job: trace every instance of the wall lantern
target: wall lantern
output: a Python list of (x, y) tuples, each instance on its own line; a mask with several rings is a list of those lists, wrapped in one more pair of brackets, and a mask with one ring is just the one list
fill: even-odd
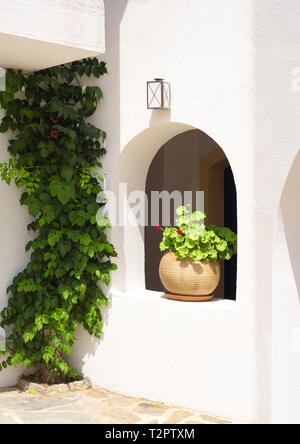
[(164, 81), (164, 79), (157, 78), (153, 81), (147, 82), (147, 105), (148, 109), (170, 109), (171, 103), (171, 92), (170, 83)]

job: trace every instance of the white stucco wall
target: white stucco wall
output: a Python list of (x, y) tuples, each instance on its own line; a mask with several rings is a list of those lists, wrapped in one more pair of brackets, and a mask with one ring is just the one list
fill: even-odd
[[(257, 335), (257, 289), (256, 274), (257, 252), (254, 248), (256, 235), (255, 136), (256, 123), (255, 108), (255, 51), (253, 35), (253, 1), (145, 0), (108, 0), (106, 4), (106, 58), (110, 74), (102, 83), (105, 94), (104, 104), (95, 119), (107, 130), (109, 153), (104, 164), (107, 187), (115, 187), (119, 180), (126, 180), (130, 187), (144, 188), (145, 173), (154, 155), (163, 143), (184, 129), (184, 125), (169, 126), (167, 122), (177, 122), (204, 131), (218, 143), (228, 156), (235, 175), (239, 202), (239, 250), (238, 303), (227, 301), (209, 304), (174, 304), (144, 290), (143, 237), (138, 229), (114, 230), (112, 237), (119, 254), (119, 271), (114, 273), (111, 305), (107, 314), (105, 331), (101, 342), (90, 345), (86, 354), (84, 348), (89, 342), (84, 334), (72, 352), (72, 362), (80, 366), (100, 386), (128, 394), (172, 403), (246, 420), (266, 419), (268, 413), (261, 404), (257, 388), (260, 382), (258, 350), (264, 353), (264, 344)], [(155, 77), (163, 77), (171, 81), (173, 101), (171, 112), (152, 112), (146, 109), (146, 82)]]
[(105, 52), (105, 20), (103, 0), (0, 0), (0, 66), (11, 68), (21, 68), (29, 71), (36, 70), (84, 58), (101, 54)]
[[(298, 223), (300, 219), (298, 201), (299, 177), (299, 158), (294, 164), (300, 145), (300, 95), (291, 88), (293, 68), (300, 66), (300, 5), (298, 0), (163, 0), (106, 0), (105, 5), (108, 76), (100, 81), (105, 95), (103, 104), (92, 120), (108, 132), (108, 153), (104, 165), (107, 188), (114, 189), (120, 180), (125, 180), (130, 186), (143, 189), (147, 168), (156, 152), (165, 141), (188, 128), (199, 128), (215, 140), (225, 152), (233, 168), (238, 194), (239, 248), (237, 302), (226, 301), (198, 304), (185, 304), (163, 300), (157, 293), (144, 292), (143, 247), (142, 231), (113, 229), (112, 238), (119, 253), (119, 271), (114, 273), (110, 305), (105, 316), (105, 331), (101, 341), (93, 341), (81, 330), (70, 361), (92, 378), (96, 385), (127, 394), (177, 404), (234, 418), (262, 422), (300, 422), (299, 278), (300, 270)], [(16, 191), (3, 185), (2, 211), (9, 215), (6, 221), (1, 218), (2, 253), (1, 286), (6, 287), (12, 277), (25, 263), (24, 247), (26, 214), (17, 206)], [(146, 81), (155, 77), (163, 77), (171, 81), (173, 101), (171, 111), (149, 111), (146, 107)], [(15, 377), (10, 372), (0, 375), (0, 385), (5, 385)], [(5, 295), (1, 293), (1, 304), (5, 304)]]
[[(256, 16), (256, 40), (257, 54), (256, 63), (257, 113), (256, 135), (257, 139), (256, 148), (257, 167), (256, 178), (256, 193), (258, 232), (256, 241), (260, 247), (258, 286), (260, 290), (260, 327), (258, 332), (263, 338), (265, 329), (269, 327), (266, 321), (268, 311), (271, 315), (271, 324), (272, 340), (270, 362), (270, 373), (267, 379), (271, 382), (270, 405), (270, 416), (273, 423), (300, 423), (300, 371), (299, 329), (300, 313), (299, 304), (300, 252), (298, 228), (300, 219), (298, 190), (299, 186), (299, 162), (300, 134), (299, 122), (300, 118), (300, 92), (293, 88), (298, 83), (292, 74), (300, 64), (299, 54), (300, 46), (300, 31), (298, 25), (300, 17), (300, 3), (295, 0), (274, 2), (267, 0), (258, 2)], [(260, 355), (261, 368), (264, 364), (264, 357)], [(271, 267), (270, 260), (271, 254), (273, 262)]]
[(300, 313), (299, 299), (300, 289), (300, 275), (299, 271), (300, 257), (300, 237), (299, 233), (300, 217), (300, 201), (298, 196), (300, 167), (299, 154), (289, 176), (283, 196), (274, 235), (273, 282), (273, 316), (272, 325), (273, 333), (272, 356), (272, 416), (274, 422), (299, 424), (300, 420)]
[[(26, 227), (30, 222), (30, 218), (25, 207), (20, 207), (19, 199), (21, 192), (13, 183), (10, 187), (4, 182), (0, 181), (0, 243), (1, 247), (0, 262), (0, 311), (6, 306), (8, 298), (6, 292), (7, 287), (11, 284), (12, 280), (16, 274), (24, 269), (28, 260), (29, 256), (25, 254), (25, 246), (29, 239)], [(22, 372), (21, 365), (17, 370), (13, 367), (0, 373), (0, 387), (10, 386), (15, 385), (17, 376)], [(8, 160), (7, 146), (9, 137), (8, 134), (0, 134), (0, 162)], [(0, 110), (0, 120), (4, 114), (2, 110)], [(0, 334), (4, 333), (0, 328)]]
[[(73, 362), (80, 363), (99, 385), (129, 394), (176, 403), (228, 416), (262, 422), (300, 422), (299, 355), (297, 344), (299, 313), (298, 291), (295, 281), (299, 280), (299, 259), (288, 252), (282, 225), (277, 222), (284, 185), (299, 147), (299, 95), (291, 87), (293, 69), (299, 65), (299, 30), (300, 6), (298, 0), (286, 1), (191, 0), (181, 1), (136, 0), (106, 2), (107, 37), (108, 45), (106, 56), (111, 74), (104, 82), (105, 104), (98, 118), (108, 132), (109, 153), (105, 165), (108, 186), (112, 187), (125, 178), (130, 185), (143, 187), (144, 173), (149, 161), (158, 147), (162, 129), (167, 132), (167, 122), (180, 122), (204, 131), (220, 145), (230, 160), (235, 176), (238, 193), (239, 249), (237, 302), (191, 306), (175, 305), (143, 290), (143, 240), (141, 232), (115, 229), (112, 237), (119, 252), (120, 270), (114, 275), (111, 305), (107, 317), (107, 324), (102, 342), (84, 355), (80, 342), (73, 352)], [(150, 112), (145, 107), (145, 81), (159, 76), (168, 79), (172, 85), (173, 104), (171, 112)], [(293, 211), (287, 218), (293, 219), (298, 212), (290, 201), (296, 198), (296, 189), (287, 199)]]

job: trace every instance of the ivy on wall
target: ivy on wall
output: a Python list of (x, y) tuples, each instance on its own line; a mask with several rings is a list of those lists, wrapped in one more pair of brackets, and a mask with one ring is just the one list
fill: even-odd
[(104, 144), (106, 133), (87, 122), (87, 118), (93, 115), (102, 96), (102, 90), (97, 86), (82, 86), (81, 81), (83, 76), (99, 78), (107, 72), (105, 63), (94, 59), (87, 59), (29, 74), (8, 69), (6, 91), (0, 93), (0, 104), (6, 114), (0, 126), (0, 132), (12, 131), (15, 136), (9, 143), (10, 161), (0, 164), (1, 177), (9, 184), (14, 180), (17, 186), (24, 189), (20, 202), (27, 207), (33, 221), (28, 226), (28, 231), (36, 233), (35, 239), (27, 244), (26, 251), (31, 251), (31, 258), (25, 270), (16, 276), (8, 290), (10, 296), (7, 307), (1, 313), (1, 327), (10, 330), (2, 356), (8, 353), (9, 358), (0, 362), (0, 371), (11, 365), (38, 366), (44, 382), (76, 378), (77, 371), (68, 365), (62, 355), (70, 354), (78, 325), (82, 325), (89, 334), (99, 338), (103, 327), (100, 305), (107, 305), (107, 300), (98, 281), (108, 285), (110, 281), (110, 271), (117, 268), (110, 260), (117, 255), (108, 239), (104, 231), (110, 227), (108, 219), (102, 218), (101, 226), (97, 225), (96, 214), (103, 204), (96, 203), (96, 197), (102, 191), (101, 178), (94, 169), (101, 166), (99, 160), (105, 153)]

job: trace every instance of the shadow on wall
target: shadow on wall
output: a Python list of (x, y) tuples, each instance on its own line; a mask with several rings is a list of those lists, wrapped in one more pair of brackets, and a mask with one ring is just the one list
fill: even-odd
[(158, 125), (170, 122), (171, 118), (171, 110), (169, 109), (167, 110), (153, 110), (151, 115), (150, 124), (149, 126), (152, 127), (156, 125)]
[[(156, 125), (141, 132), (135, 137), (125, 146), (120, 155), (114, 171), (113, 189), (118, 200), (123, 194), (126, 202), (126, 197), (131, 193), (137, 191), (145, 192), (146, 180), (150, 165), (159, 149), (169, 140), (179, 134), (195, 128), (189, 125), (181, 123), (169, 122), (161, 125)], [(114, 273), (113, 282), (113, 286), (122, 292), (131, 291), (145, 291), (144, 254), (144, 231), (143, 227), (129, 226), (120, 226), (113, 227), (112, 236), (112, 241), (118, 252), (118, 259), (119, 269)], [(126, 192), (119, 189), (119, 184), (126, 184), (127, 188)]]
[(299, 303), (300, 301), (300, 224), (300, 200), (299, 196), (300, 188), (300, 150), (299, 150), (285, 185), (281, 201), (281, 207), (282, 217), (288, 250), (295, 281), (297, 288)]
[[(109, 169), (109, 165), (116, 165), (120, 151), (120, 97), (121, 93), (120, 88), (120, 30), (123, 18), (128, 4), (128, 0), (104, 0), (105, 8), (106, 47), (106, 52), (103, 58), (107, 63), (108, 71), (109, 75), (102, 80), (103, 90), (111, 92), (104, 100), (103, 105), (98, 108), (96, 119), (101, 120), (103, 128), (108, 132), (106, 144), (108, 151), (106, 156), (103, 161), (104, 170)], [(105, 174), (106, 184), (106, 190), (112, 190), (112, 177)], [(122, 251), (118, 250), (118, 256), (119, 262), (125, 269), (126, 265), (124, 256)]]
[[(103, 91), (113, 91), (104, 101), (103, 105), (98, 108), (93, 118), (95, 119), (94, 123), (98, 126), (100, 120), (102, 125), (108, 132), (108, 137), (107, 141), (108, 153), (104, 160), (104, 167), (106, 170), (106, 162), (112, 162), (116, 164), (120, 147), (120, 28), (123, 16), (129, 0), (104, 0), (105, 8), (106, 48), (106, 52), (103, 58), (107, 63), (109, 75), (101, 79)], [(84, 367), (86, 362), (91, 356), (95, 356), (96, 351), (100, 343), (104, 338), (105, 332), (102, 334), (101, 341), (91, 337), (83, 328), (79, 328), (76, 334), (78, 341), (73, 345), (71, 357), (66, 359), (81, 372), (79, 373), (84, 373)], [(105, 326), (107, 325), (111, 304), (103, 312), (103, 321)], [(107, 176), (107, 188), (111, 186), (110, 182), (111, 178)], [(114, 130), (110, 131), (112, 121)]]
[(104, 329), (99, 340), (90, 334), (80, 325), (77, 330), (75, 335), (77, 339), (74, 344), (72, 348), (72, 352), (70, 358), (67, 354), (64, 357), (70, 365), (76, 368), (81, 376), (86, 376), (90, 374), (90, 369), (85, 367), (91, 358), (95, 358), (97, 350), (98, 350), (105, 338), (109, 321), (109, 314), (112, 307), (112, 303), (110, 300), (108, 307), (102, 307), (101, 310)]

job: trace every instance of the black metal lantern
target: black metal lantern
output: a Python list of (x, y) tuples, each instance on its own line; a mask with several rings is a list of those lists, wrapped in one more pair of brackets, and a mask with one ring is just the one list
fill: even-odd
[(162, 79), (157, 78), (153, 81), (147, 82), (147, 105), (148, 109), (169, 109), (171, 105), (171, 92), (170, 83), (166, 82)]

